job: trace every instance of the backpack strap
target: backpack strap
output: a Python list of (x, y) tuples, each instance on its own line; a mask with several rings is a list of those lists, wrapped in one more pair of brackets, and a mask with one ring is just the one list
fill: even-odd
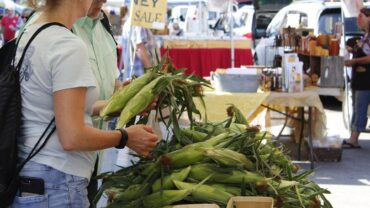
[[(66, 27), (62, 24), (57, 22), (50, 22), (52, 23), (47, 23), (42, 26), (35, 31), (37, 32), (35, 32), (27, 43), (24, 49), (21, 57), (17, 65), (16, 69), (19, 70), (20, 70), (20, 68), (24, 59), (26, 52), (28, 48), (32, 42), (41, 31), (51, 26), (58, 25), (56, 26)], [(20, 37), (21, 37), (23, 33), (22, 33)], [(20, 41), (20, 38), (19, 39)], [(18, 47), (18, 44), (17, 45)]]
[[(46, 128), (29, 154), (26, 159), (22, 162), (18, 168), (18, 173), (17, 171), (18, 175), (26, 163), (30, 160), (43, 149), (53, 133), (56, 129), (56, 125), (51, 129), (51, 127), (55, 120), (54, 116), (52, 120), (51, 120)], [(20, 70), (26, 52), (31, 43), (41, 31), (49, 27), (54, 25), (58, 26), (65, 27), (63, 24), (55, 22), (50, 22), (52, 23), (47, 23), (42, 26), (32, 35), (30, 39), (27, 43), (24, 49), (21, 57), (17, 65), (17, 66), (16, 70)], [(45, 139), (42, 143), (40, 146), (40, 144), (42, 140), (48, 131), (49, 131), (49, 132)], [(51, 130), (50, 132), (49, 130), (50, 128)]]
[(104, 11), (102, 9), (101, 12), (103, 15), (103, 19), (100, 20), (102, 24), (106, 30), (112, 37), (116, 45), (117, 45), (117, 43), (114, 37), (110, 22), (108, 17)]

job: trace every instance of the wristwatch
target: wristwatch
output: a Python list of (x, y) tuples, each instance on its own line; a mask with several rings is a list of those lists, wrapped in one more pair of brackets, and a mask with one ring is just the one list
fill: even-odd
[(119, 149), (123, 149), (125, 147), (128, 140), (128, 134), (126, 130), (122, 129), (117, 129), (119, 130), (121, 134), (121, 138), (119, 143), (115, 148)]

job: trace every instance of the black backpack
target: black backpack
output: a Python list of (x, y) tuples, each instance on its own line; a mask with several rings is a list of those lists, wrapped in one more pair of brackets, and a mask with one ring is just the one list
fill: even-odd
[[(22, 110), (20, 82), (20, 71), (25, 54), (28, 48), (31, 43), (41, 31), (53, 25), (64, 26), (59, 23), (47, 23), (38, 29), (29, 40), (24, 49), (21, 57), (17, 65), (15, 65), (15, 58), (18, 42), (14, 39), (3, 46), (0, 50), (0, 208), (11, 205), (18, 189), (19, 181), (19, 174), (25, 163), (37, 154), (46, 144), (51, 135), (55, 130), (55, 126), (52, 128), (51, 127), (54, 122), (54, 117), (51, 121), (26, 159), (22, 163), (18, 164), (17, 147), (17, 139), (20, 134), (21, 126), (21, 114)], [(41, 141), (47, 132), (49, 132), (47, 136), (41, 144)], [(23, 33), (19, 38), (20, 39)]]

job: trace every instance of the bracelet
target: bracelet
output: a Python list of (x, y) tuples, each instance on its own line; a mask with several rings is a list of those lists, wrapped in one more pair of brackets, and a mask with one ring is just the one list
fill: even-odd
[(119, 149), (123, 149), (125, 147), (128, 140), (128, 134), (126, 130), (122, 129), (117, 129), (119, 130), (121, 134), (121, 138), (119, 143), (115, 148)]

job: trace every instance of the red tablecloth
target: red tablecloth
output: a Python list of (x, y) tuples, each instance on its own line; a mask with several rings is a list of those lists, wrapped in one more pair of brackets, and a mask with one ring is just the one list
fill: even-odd
[[(226, 69), (231, 67), (231, 50), (227, 48), (213, 48), (211, 49), (199, 48), (181, 49), (175, 48), (169, 48), (169, 54), (174, 64), (178, 68), (185, 68), (189, 69), (184, 72), (188, 74), (193, 74), (201, 76), (210, 76), (210, 72), (214, 71), (218, 68)], [(239, 67), (242, 65), (252, 65), (253, 61), (251, 49), (235, 49), (235, 67)], [(161, 47), (161, 54), (163, 55), (167, 50)]]

